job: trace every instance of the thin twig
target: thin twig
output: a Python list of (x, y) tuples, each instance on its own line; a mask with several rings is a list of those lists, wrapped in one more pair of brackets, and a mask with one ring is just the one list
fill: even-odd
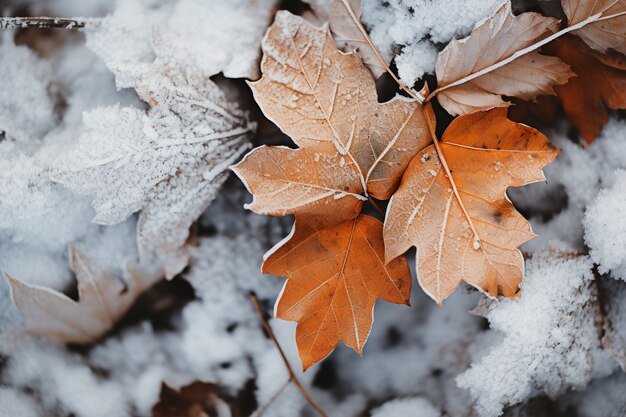
[(266, 319), (263, 311), (255, 294), (251, 294), (250, 297), (253, 304), (258, 314), (262, 321), (264, 327), (278, 351), (286, 367), (290, 377), (290, 379), (296, 386), (311, 405), (322, 417), (328, 417), (324, 410), (319, 406), (300, 382), (294, 372), (285, 354)]
[(368, 199), (371, 204), (378, 213), (384, 218), (385, 216), (385, 214), (377, 203), (369, 196), (368, 195)]
[(15, 29), (38, 28), (53, 28), (74, 29), (78, 29), (94, 27), (99, 25), (102, 19), (98, 18), (94, 18), (74, 17), (70, 18), (50, 17), (0, 17), (0, 29)]
[(291, 382), (291, 378), (289, 378), (276, 390), (268, 400), (259, 406), (249, 417), (260, 417), (267, 409), (278, 397), (286, 388)]

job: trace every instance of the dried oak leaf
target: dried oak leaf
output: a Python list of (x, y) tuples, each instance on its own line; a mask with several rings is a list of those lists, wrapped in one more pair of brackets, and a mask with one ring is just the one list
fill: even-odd
[[(440, 146), (445, 160), (440, 160), (434, 145), (427, 147), (413, 159), (388, 207), (384, 231), (386, 260), (394, 259), (413, 246), (417, 247), (418, 280), (426, 293), (440, 304), (463, 280), (493, 297), (499, 294), (510, 297), (517, 293), (523, 274), (523, 259), (518, 246), (534, 237), (529, 223), (514, 207), (506, 195), (506, 188), (544, 180), (542, 168), (556, 157), (558, 151), (550, 145), (544, 135), (532, 128), (507, 120), (505, 108), (461, 116), (453, 121), (443, 135)], [(451, 179), (446, 173), (444, 161), (451, 174)]]
[(626, 55), (626, 2), (622, 0), (598, 0), (594, 1), (584, 0), (562, 0), (562, 7), (568, 19), (568, 26), (574, 26), (596, 15), (601, 15), (598, 19), (585, 25), (581, 28), (573, 32), (592, 48), (601, 52), (607, 52), (610, 48)]
[[(511, 13), (510, 4), (507, 0), (492, 15), (477, 25), (468, 37), (460, 40), (452, 40), (439, 55), (436, 64), (436, 72), (438, 88), (449, 86), (466, 77), (479, 72), (512, 56), (517, 52), (531, 45), (559, 28), (558, 20), (535, 13), (525, 13), (515, 16)], [(466, 114), (496, 107), (507, 107), (510, 103), (502, 99), (501, 95), (521, 98), (528, 100), (542, 94), (553, 94), (553, 85), (565, 83), (573, 74), (566, 65), (557, 58), (542, 55), (535, 51), (520, 56), (507, 64), (499, 68), (468, 81), (441, 91), (437, 95), (439, 103), (452, 115)]]
[(396, 188), (405, 169), (412, 157), (430, 142), (421, 106), (415, 101), (398, 96), (390, 101), (382, 104), (378, 103), (374, 79), (356, 52), (344, 53), (338, 50), (327, 27), (316, 28), (299, 17), (283, 11), (277, 13), (275, 21), (268, 31), (263, 42), (262, 78), (258, 81), (250, 83), (256, 100), (267, 117), (274, 122), (300, 146), (304, 148), (324, 142), (332, 142), (345, 161), (355, 162), (363, 188), (377, 199), (388, 199)]
[[(357, 51), (372, 74), (376, 78), (380, 77), (387, 69), (381, 64), (380, 57), (368, 36), (366, 37), (361, 30), (361, 28), (356, 22), (360, 20), (361, 10), (361, 0), (304, 0), (310, 5), (313, 12), (318, 19), (323, 22), (328, 22), (336, 44), (343, 50), (353, 50)], [(390, 59), (386, 57), (385, 62), (388, 66)]]
[(84, 117), (87, 130), (80, 138), (78, 146), (60, 159), (52, 176), (54, 180), (63, 184), (78, 193), (91, 196), (96, 214), (94, 221), (101, 224), (114, 224), (124, 220), (135, 212), (141, 210), (138, 225), (138, 239), (140, 254), (143, 259), (156, 255), (164, 265), (167, 277), (172, 277), (185, 267), (189, 257), (185, 244), (189, 234), (189, 228), (214, 198), (228, 174), (228, 168), (249, 146), (248, 140), (255, 127), (235, 104), (229, 102), (216, 84), (191, 68), (163, 65), (133, 64), (135, 88), (142, 99), (152, 106), (147, 113), (137, 108), (113, 106), (95, 109)]
[(304, 369), (321, 360), (331, 353), (340, 340), (360, 354), (371, 330), (373, 318), (373, 308), (378, 297), (390, 302), (409, 304), (411, 277), (406, 258), (400, 257), (385, 264), (382, 234), (384, 225), (378, 220), (365, 214), (329, 227), (319, 227), (317, 223), (310, 223), (297, 219), (292, 232), (287, 241), (281, 242), (266, 255), (263, 265), (263, 272), (288, 277), (275, 308), (276, 317), (297, 322), (296, 339), (301, 360)]
[(159, 400), (152, 408), (152, 417), (207, 417), (211, 416), (222, 417), (231, 417), (232, 413), (230, 408), (227, 403), (218, 396), (216, 392), (216, 384), (196, 381), (182, 387), (177, 391), (163, 382), (161, 388)]
[(141, 293), (163, 277), (161, 271), (146, 271), (134, 266), (128, 266), (129, 280), (125, 282), (108, 274), (99, 267), (87, 256), (76, 248), (71, 248), (69, 254), (71, 269), (75, 272), (78, 285), (79, 300), (75, 301), (62, 293), (42, 286), (27, 284), (7, 273), (5, 275), (11, 289), (12, 299), (15, 305), (28, 318), (27, 332), (42, 335), (63, 343), (88, 343), (95, 342), (108, 332), (128, 310)]
[(572, 78), (564, 85), (555, 86), (555, 92), (568, 117), (579, 130), (587, 143), (591, 143), (597, 137), (608, 120), (608, 109), (626, 109), (626, 71), (606, 65), (598, 59), (597, 55), (580, 40), (572, 36), (565, 36), (550, 43), (542, 48), (545, 53), (557, 56), (572, 67), (577, 76)]

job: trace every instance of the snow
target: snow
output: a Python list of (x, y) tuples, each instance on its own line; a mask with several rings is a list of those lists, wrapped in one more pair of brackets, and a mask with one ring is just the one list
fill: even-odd
[(132, 77), (128, 78), (128, 63), (151, 63), (156, 57), (165, 62), (183, 62), (198, 69), (207, 78), (222, 71), (226, 77), (256, 79), (259, 75), (258, 65), (260, 58), (260, 42), (276, 6), (277, 0), (234, 0), (226, 2), (195, 0), (118, 0), (114, 12), (105, 18), (101, 26), (87, 31), (87, 45), (97, 53), (117, 76), (118, 87), (132, 87)]
[(384, 56), (388, 56), (399, 50), (395, 60), (401, 80), (411, 87), (424, 75), (434, 73), (439, 44), (447, 44), (453, 38), (461, 38), (468, 35), (477, 23), (488, 16), (501, 4), (503, 0), (471, 0), (467, 1), (447, 0), (432, 1), (428, 0), (393, 0), (382, 2), (375, 0), (363, 0), (362, 20), (369, 30), (371, 38)]
[(398, 416), (407, 417), (440, 417), (441, 415), (439, 411), (426, 399), (419, 397), (413, 397), (411, 398), (404, 398), (392, 400), (373, 410), (371, 417), (394, 417)]
[(41, 410), (35, 405), (31, 401), (28, 396), (18, 390), (10, 388), (0, 387), (0, 404), (2, 404), (2, 408), (0, 411), (0, 417), (11, 417), (15, 416), (24, 417), (36, 417), (41, 416)]
[[(87, 346), (64, 346), (20, 332), (25, 320), (11, 302), (7, 281), (0, 277), (0, 416), (149, 417), (163, 381), (176, 388), (196, 380), (213, 381), (230, 397), (247, 396), (259, 407), (278, 395), (262, 415), (268, 417), (316, 415), (289, 378), (279, 353), (265, 334), (248, 296), (254, 291), (269, 314), (284, 280), (259, 273), (264, 251), (290, 232), (292, 219), (258, 216), (242, 209), (249, 195), (239, 181), (221, 174), (232, 160), (219, 161), (227, 152), (235, 161), (246, 146), (224, 149), (221, 134), (233, 129), (244, 137), (252, 126), (244, 109), (256, 107), (244, 82), (217, 76), (258, 78), (259, 41), (273, 17), (274, 0), (201, 1), (197, 0), (50, 1), (12, 0), (8, 14), (105, 16), (103, 26), (80, 33), (27, 38), (34, 49), (14, 45), (13, 32), (3, 31), (0, 46), (0, 215), (0, 269), (28, 282), (75, 295), (75, 279), (68, 265), (68, 247), (75, 244), (111, 275), (127, 279), (126, 266), (156, 253), (156, 244), (184, 260), (173, 270), (189, 264), (175, 279), (147, 292), (132, 312), (103, 341)], [(542, 236), (525, 245), (526, 275), (520, 299), (491, 301), (470, 288), (460, 289), (440, 309), (414, 284), (410, 307), (379, 303), (364, 358), (341, 346), (322, 363), (302, 374), (294, 339), (295, 323), (269, 320), (299, 379), (331, 417), (474, 417), (558, 414), (591, 417), (623, 416), (626, 379), (626, 220), (623, 204), (626, 187), (626, 123), (621, 114), (613, 113), (598, 140), (587, 147), (577, 142), (567, 126), (561, 125), (544, 132), (563, 152), (546, 170), (546, 182), (508, 191), (515, 205), (530, 215), (534, 231)], [(386, 58), (393, 58), (403, 80), (409, 84), (434, 71), (437, 53), (451, 38), (460, 38), (499, 5), (500, 1), (363, 0), (363, 21)], [(77, 182), (69, 188), (52, 180), (61, 170)], [(284, 136), (254, 138), (255, 143), (285, 144)], [(215, 116), (226, 111), (232, 123)]]
[(626, 170), (617, 170), (615, 174), (614, 184), (609, 188), (601, 190), (586, 210), (583, 222), (585, 233), (585, 243), (590, 247), (590, 255), (599, 268), (599, 273), (606, 273), (611, 272), (614, 277), (626, 280), (626, 209), (624, 205), (626, 198)]
[(457, 378), (459, 387), (467, 389), (477, 405), (477, 409), (481, 417), (495, 417), (502, 413), (503, 407), (517, 404), (541, 391), (554, 398), (570, 387), (582, 388), (590, 381), (594, 360), (593, 352), (599, 349), (599, 329), (596, 325), (597, 309), (597, 293), (593, 284), (592, 263), (588, 257), (552, 251), (534, 257), (526, 263), (526, 274), (521, 288), (522, 294), (520, 299), (500, 300), (489, 306), (486, 315), (492, 329), (505, 333), (502, 342), (496, 345), (483, 357)]
[[(553, 144), (562, 150), (559, 157), (544, 169), (547, 182), (534, 184), (521, 188), (508, 190), (514, 204), (544, 213), (544, 215), (530, 218), (533, 230), (541, 236), (522, 246), (523, 251), (537, 251), (549, 247), (551, 241), (557, 240), (569, 244), (572, 250), (585, 250), (583, 219), (585, 211), (603, 188), (611, 187), (616, 180), (619, 171), (626, 169), (626, 122), (613, 117), (610, 118), (601, 134), (591, 146), (585, 146), (570, 141), (559, 128), (548, 132), (548, 136)], [(562, 207), (558, 199), (566, 199), (567, 203)], [(559, 207), (556, 211), (551, 205)]]
[(1, 36), (0, 41), (0, 98), (0, 134), (18, 141), (25, 141), (32, 137), (40, 137), (50, 129), (54, 120), (54, 103), (49, 91), (52, 76), (50, 68), (29, 49), (22, 46), (15, 46), (11, 38), (6, 36)]

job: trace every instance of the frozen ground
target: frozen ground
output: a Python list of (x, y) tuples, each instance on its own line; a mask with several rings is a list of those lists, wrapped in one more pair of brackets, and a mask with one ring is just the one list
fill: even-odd
[[(77, 247), (112, 276), (129, 279), (128, 265), (161, 269), (174, 279), (160, 281), (142, 295), (111, 332), (92, 345), (65, 345), (22, 332), (26, 319), (14, 308), (6, 280), (0, 280), (0, 417), (58, 416), (93, 417), (149, 416), (163, 382), (177, 388), (197, 380), (214, 382), (235, 416), (246, 416), (267, 403), (263, 417), (317, 415), (292, 383), (274, 345), (266, 335), (249, 297), (253, 291), (269, 314), (284, 279), (260, 274), (262, 254), (289, 232), (291, 220), (254, 215), (241, 207), (251, 199), (241, 183), (223, 172), (251, 145), (289, 143), (260, 113), (243, 78), (258, 78), (259, 45), (277, 2), (270, 0), (205, 1), (201, 0), (56, 0), (46, 1), (0, 1), (4, 15), (105, 16), (105, 25), (82, 32), (32, 29), (0, 32), (0, 270), (25, 282), (63, 291), (76, 299), (76, 283), (68, 261), (68, 248)], [(626, 255), (626, 120), (614, 112), (596, 143), (584, 147), (566, 121), (542, 130), (563, 153), (545, 171), (547, 182), (509, 191), (510, 197), (531, 221), (538, 238), (525, 245), (526, 275), (520, 299), (491, 302), (470, 288), (461, 288), (439, 308), (415, 284), (410, 307), (378, 303), (373, 330), (361, 358), (343, 346), (303, 375), (294, 342), (294, 323), (269, 320), (302, 383), (332, 417), (452, 417), (541, 416), (620, 417), (626, 415)], [(364, 0), (362, 18), (383, 54), (394, 58), (399, 75), (408, 85), (433, 72), (437, 51), (451, 39), (465, 35), (501, 2), (497, 1)], [(238, 134), (214, 146), (181, 144), (178, 139), (234, 132)], [(206, 121), (226, 111), (229, 122), (218, 126)], [(516, 7), (533, 7), (533, 1), (515, 2)]]

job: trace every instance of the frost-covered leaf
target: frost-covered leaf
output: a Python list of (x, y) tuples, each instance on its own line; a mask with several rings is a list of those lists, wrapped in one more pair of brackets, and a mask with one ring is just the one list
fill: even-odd
[[(361, 13), (361, 0), (305, 0), (311, 7), (316, 17), (323, 22), (328, 22), (330, 29), (337, 44), (342, 50), (353, 51), (357, 51), (375, 78), (379, 77), (386, 71), (370, 42), (369, 37), (364, 36), (356, 22), (355, 19), (360, 19)], [(385, 64), (389, 65), (389, 60), (386, 60)]]
[(522, 287), (522, 293), (520, 299), (508, 300), (504, 299), (493, 303), (487, 315), (491, 328), (504, 333), (504, 339), (456, 380), (460, 387), (469, 390), (481, 417), (494, 417), (501, 414), (503, 407), (519, 403), (540, 392), (555, 397), (571, 387), (584, 387), (591, 379), (595, 352), (599, 349), (598, 308), (596, 288), (593, 283), (592, 263), (588, 257), (550, 251), (542, 256), (534, 258), (527, 262), (527, 272)]
[[(387, 209), (384, 234), (386, 260), (392, 260), (414, 246), (418, 247), (417, 256), (418, 279), (425, 292), (440, 304), (463, 280), (494, 297), (500, 293), (509, 297), (517, 293), (523, 274), (523, 261), (518, 246), (534, 237), (529, 223), (515, 208), (506, 196), (507, 188), (544, 180), (542, 168), (554, 159), (558, 153), (548, 142), (546, 137), (534, 129), (508, 120), (504, 108), (462, 116), (453, 121), (443, 135), (440, 147), (445, 159), (440, 158), (433, 145), (424, 149), (413, 159)], [(451, 179), (447, 175), (444, 162), (451, 173)]]
[(173, 2), (150, 0), (119, 0), (114, 13), (104, 18), (100, 26), (87, 30), (87, 45), (99, 55), (116, 75), (120, 87), (132, 87), (132, 78), (126, 73), (129, 63), (151, 63), (156, 57), (165, 62), (177, 62), (196, 67), (204, 77), (209, 77), (222, 72), (226, 77), (258, 79), (258, 63), (260, 55), (260, 42), (276, 7), (277, 0), (236, 0), (226, 1), (180, 0)]
[[(502, 61), (558, 29), (558, 20), (535, 13), (523, 13), (518, 16), (512, 15), (510, 1), (505, 1), (493, 14), (479, 24), (468, 37), (460, 40), (452, 40), (439, 55), (436, 66), (436, 73), (439, 88), (445, 87)], [(439, 103), (452, 115), (464, 114), (496, 107), (507, 107), (510, 103), (503, 100), (501, 96), (511, 96), (526, 99), (532, 99), (541, 94), (553, 94), (553, 85), (564, 83), (573, 75), (568, 66), (557, 58), (545, 56), (533, 51), (519, 57), (506, 65), (466, 82), (443, 90), (437, 96)]]
[(340, 340), (360, 354), (371, 330), (373, 319), (373, 307), (378, 298), (398, 304), (409, 304), (411, 277), (406, 259), (402, 257), (385, 264), (381, 221), (366, 215), (361, 215), (353, 219), (325, 228), (318, 225), (297, 220), (289, 240), (281, 242), (267, 254), (263, 264), (263, 272), (288, 277), (287, 281), (276, 304), (276, 317), (297, 322), (296, 339), (304, 370), (321, 360), (333, 351)]
[(573, 32), (587, 43), (591, 47), (601, 52), (605, 52), (609, 49), (613, 49), (618, 51), (623, 54), (626, 54), (626, 3), (622, 0), (599, 0), (595, 1), (583, 0), (562, 0), (563, 9), (568, 19), (568, 26), (573, 26), (595, 15), (600, 15), (600, 19), (590, 23), (581, 28)]
[(87, 256), (76, 248), (71, 248), (69, 254), (71, 268), (75, 272), (78, 285), (79, 300), (75, 301), (61, 293), (42, 286), (27, 284), (7, 273), (6, 278), (11, 288), (13, 300), (17, 308), (28, 318), (28, 332), (45, 336), (64, 343), (90, 343), (96, 341), (109, 331), (127, 311), (143, 290), (148, 288), (163, 276), (159, 271), (146, 271), (134, 266), (128, 267), (129, 279), (126, 283), (106, 273)]
[(91, 196), (97, 214), (94, 221), (103, 224), (115, 224), (142, 209), (138, 226), (138, 242), (142, 259), (155, 254), (163, 260), (168, 278), (180, 272), (187, 263), (188, 255), (183, 247), (188, 236), (188, 229), (208, 205), (227, 176), (227, 170), (249, 146), (247, 139), (255, 127), (236, 106), (227, 101), (224, 95), (212, 81), (188, 68), (151, 65), (141, 66), (134, 67), (135, 88), (142, 99), (152, 105), (147, 113), (132, 107), (106, 107), (97, 109), (85, 115), (86, 133), (81, 136), (78, 147), (59, 159), (53, 178), (79, 193)]
[(231, 0), (227, 1), (179, 0), (169, 18), (155, 30), (154, 45), (157, 56), (162, 59), (173, 60), (198, 67), (206, 77), (222, 72), (226, 77), (258, 79), (259, 73), (260, 43), (277, 5), (277, 0)]
[(371, 196), (382, 199), (389, 198), (399, 182), (402, 174), (412, 157), (430, 141), (421, 107), (417, 102), (397, 97), (386, 103), (378, 103), (374, 79), (356, 53), (343, 53), (338, 50), (327, 27), (316, 28), (301, 18), (284, 11), (277, 13), (275, 22), (270, 28), (263, 43), (262, 78), (258, 81), (250, 84), (256, 99), (266, 116), (273, 121), (300, 146), (307, 147), (323, 142), (332, 142), (341, 155), (357, 164), (363, 186)]

